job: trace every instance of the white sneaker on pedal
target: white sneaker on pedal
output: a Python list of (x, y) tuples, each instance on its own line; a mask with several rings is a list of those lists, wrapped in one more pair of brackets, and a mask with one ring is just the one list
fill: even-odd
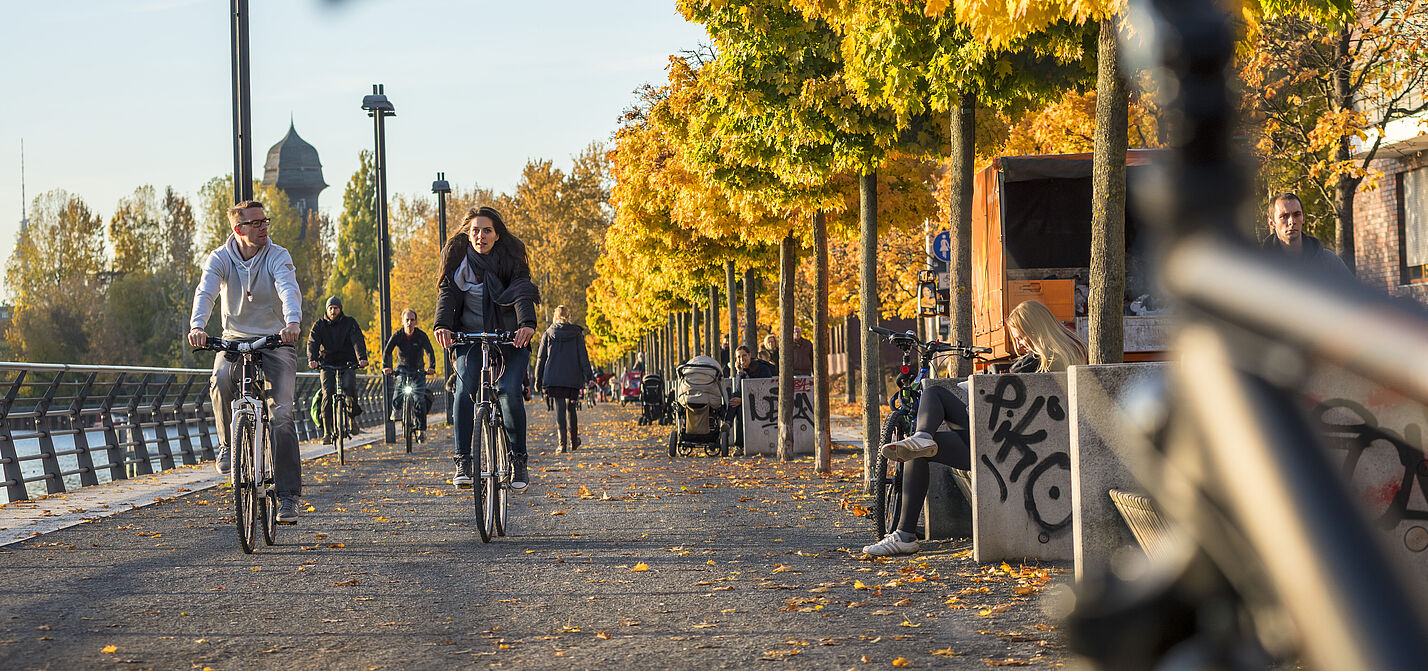
[(472, 487), (473, 480), (471, 472), (472, 468), (472, 462), (468, 458), (467, 460), (457, 459), (457, 468), (450, 482), (458, 488), (468, 488)]
[(862, 552), (875, 556), (891, 556), (912, 554), (920, 551), (920, 546), (914, 537), (904, 540), (908, 535), (904, 532), (895, 530), (876, 543), (864, 547)]
[(917, 432), (901, 440), (882, 445), (879, 452), (886, 458), (901, 461), (905, 461), (916, 458), (923, 458), (935, 456), (938, 452), (938, 445), (931, 436), (923, 432)]

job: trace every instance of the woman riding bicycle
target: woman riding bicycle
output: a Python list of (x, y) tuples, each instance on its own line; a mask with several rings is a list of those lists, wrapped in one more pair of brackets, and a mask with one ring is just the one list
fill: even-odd
[(563, 304), (554, 310), (554, 322), (542, 336), (538, 350), (536, 368), (536, 385), (548, 399), (553, 399), (560, 443), (558, 452), (565, 453), (578, 448), (581, 444), (578, 432), (578, 409), (581, 389), (594, 379), (584, 338), (585, 329), (568, 321), (569, 310)]
[[(881, 540), (863, 548), (865, 553), (877, 556), (911, 554), (920, 550), (914, 531), (927, 493), (929, 477), (929, 459), (962, 470), (970, 470), (970, 447), (968, 410), (965, 403), (946, 387), (929, 385), (924, 388), (919, 402), (915, 433), (902, 440), (881, 446), (881, 452), (886, 458), (904, 462), (901, 513), (896, 528)], [(1044, 304), (1032, 300), (1021, 303), (1007, 317), (1006, 324), (1017, 353), (1022, 355), (1010, 368), (1010, 373), (1060, 372), (1072, 365), (1087, 364), (1087, 346), (1076, 334), (1066, 329)], [(945, 423), (950, 430), (940, 430)]]
[(475, 397), (481, 385), (481, 347), (477, 344), (453, 345), (453, 333), (514, 331), (513, 344), (499, 345), (503, 368), (495, 386), (513, 458), (512, 490), (523, 491), (528, 483), (526, 437), (526, 417), (521, 386), (530, 360), (529, 344), (536, 324), (535, 304), (539, 301), (539, 291), (531, 280), (525, 245), (508, 229), (499, 212), (488, 206), (468, 210), (463, 219), (465, 230), (454, 235), (443, 248), (434, 334), (440, 344), (454, 352), (458, 392), (454, 400), (456, 471), (451, 483), (457, 486), (471, 485), (471, 459), (474, 433)]

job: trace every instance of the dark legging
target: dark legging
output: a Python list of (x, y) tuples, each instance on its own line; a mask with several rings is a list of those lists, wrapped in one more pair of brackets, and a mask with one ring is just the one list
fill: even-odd
[(581, 403), (578, 398), (572, 399), (556, 396), (554, 402), (555, 413), (559, 432), (561, 436), (568, 436), (572, 446), (578, 435), (578, 416), (577, 411)]
[[(917, 431), (932, 435), (938, 446), (937, 454), (931, 457), (911, 459), (904, 464), (903, 474), (901, 517), (896, 528), (908, 534), (914, 534), (918, 518), (921, 514), (929, 483), (929, 461), (936, 461), (961, 470), (970, 470), (969, 421), (967, 406), (950, 389), (940, 386), (927, 385), (922, 392), (915, 426)], [(945, 423), (948, 430), (942, 430)]]

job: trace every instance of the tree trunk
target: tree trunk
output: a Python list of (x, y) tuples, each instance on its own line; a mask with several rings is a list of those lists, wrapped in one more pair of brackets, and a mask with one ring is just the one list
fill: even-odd
[[(1356, 264), (1354, 244), (1354, 225), (1353, 196), (1361, 179), (1347, 174), (1340, 174), (1335, 185), (1335, 211), (1338, 218), (1335, 239), (1338, 254), (1351, 272), (1356, 272)], [(1355, 107), (1351, 92), (1350, 71), (1352, 67), (1352, 56), (1349, 52), (1350, 44), (1350, 31), (1344, 30), (1339, 35), (1335, 45), (1336, 67), (1332, 75), (1336, 107), (1341, 111), (1351, 110)], [(1335, 152), (1336, 161), (1347, 162), (1353, 158), (1348, 135), (1341, 135), (1338, 140)]]
[(1118, 363), (1123, 360), (1124, 267), (1125, 263), (1124, 222), (1126, 189), (1125, 170), (1127, 143), (1128, 92), (1120, 67), (1117, 19), (1109, 18), (1101, 21), (1099, 34), (1097, 100), (1094, 139), (1092, 189), (1092, 237), (1090, 251), (1090, 291), (1088, 303), (1090, 364)]
[(778, 364), (779, 368), (778, 385), (778, 444), (777, 451), (779, 460), (784, 462), (791, 461), (794, 456), (794, 380), (792, 359), (794, 316), (794, 289), (796, 265), (796, 252), (795, 239), (790, 231), (782, 240), (780, 246), (780, 258), (779, 299), (780, 319)]
[(726, 261), (725, 274), (728, 307), (729, 349), (728, 360), (723, 362), (728, 368), (731, 375), (733, 374), (733, 368), (734, 352), (739, 345), (738, 330), (738, 317), (737, 306), (735, 265), (733, 261)]
[(813, 378), (815, 432), (814, 447), (816, 473), (826, 474), (831, 472), (831, 420), (828, 366), (829, 335), (828, 312), (829, 277), (828, 242), (825, 217), (823, 211), (814, 215), (812, 232), (814, 252), (813, 356), (814, 360)]
[(874, 337), (869, 337), (868, 328), (877, 324), (879, 305), (877, 281), (877, 173), (870, 173), (860, 176), (860, 296), (859, 307), (861, 355), (861, 378), (864, 451), (863, 475), (865, 489), (871, 494), (872, 472), (880, 442), (880, 418), (881, 378), (878, 345), (880, 341)]
[[(951, 176), (951, 209), (949, 215), (950, 260), (948, 269), (950, 283), (949, 300), (950, 338), (961, 345), (971, 345), (973, 340), (972, 297), (971, 289), (972, 263), (971, 255), (973, 188), (975, 157), (974, 127), (976, 94), (964, 93), (954, 114), (951, 125), (951, 159), (949, 168)], [(954, 356), (954, 376), (960, 377), (972, 374), (971, 360)]]
[[(716, 285), (712, 284), (708, 287), (709, 308), (706, 322), (707, 326), (707, 340), (710, 357), (720, 359), (720, 345), (721, 335), (719, 293)], [(721, 366), (725, 362), (720, 361)]]
[[(690, 357), (692, 358), (704, 353), (704, 334), (700, 332), (703, 322), (704, 314), (696, 304), (690, 303), (690, 343), (693, 343), (690, 348)], [(684, 361), (688, 361), (687, 357)]]
[(757, 334), (757, 318), (756, 295), (758, 281), (752, 269), (745, 269), (744, 274), (744, 300), (745, 323), (744, 343), (749, 349), (752, 355), (757, 356), (758, 351)]

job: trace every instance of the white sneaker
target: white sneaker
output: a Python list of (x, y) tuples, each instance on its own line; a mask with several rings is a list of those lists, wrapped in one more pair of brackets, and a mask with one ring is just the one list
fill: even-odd
[(921, 547), (915, 539), (906, 541), (902, 540), (903, 531), (893, 531), (876, 543), (864, 547), (863, 552), (870, 555), (884, 557), (917, 553)]
[(880, 447), (880, 452), (885, 458), (901, 461), (905, 461), (916, 458), (923, 458), (935, 456), (938, 452), (938, 446), (931, 436), (922, 432), (917, 432), (901, 440), (886, 444)]

